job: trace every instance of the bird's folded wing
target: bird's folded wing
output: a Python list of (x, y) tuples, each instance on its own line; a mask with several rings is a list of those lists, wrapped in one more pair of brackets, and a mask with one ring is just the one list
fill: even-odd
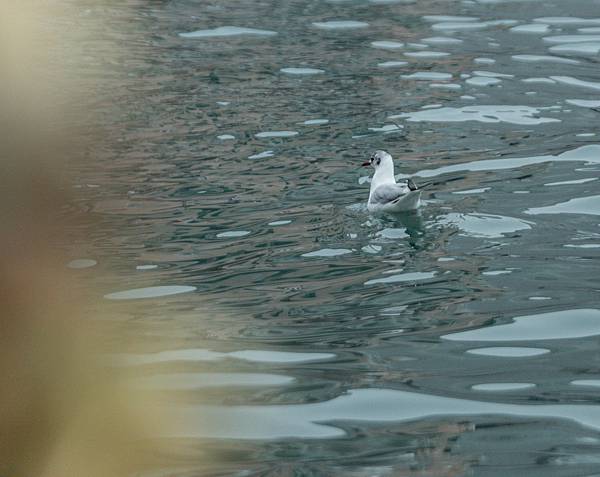
[(403, 184), (385, 184), (376, 188), (373, 193), (371, 197), (370, 202), (374, 204), (385, 204), (393, 201), (401, 197), (409, 192), (409, 189)]

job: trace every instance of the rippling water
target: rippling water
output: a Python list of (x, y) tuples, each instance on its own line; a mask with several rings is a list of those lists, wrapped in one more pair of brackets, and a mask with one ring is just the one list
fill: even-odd
[[(104, 224), (93, 240), (74, 249), (71, 269), (100, 285), (127, 334), (151, 336), (152, 348), (116, 358), (140, 374), (140, 385), (170, 391), (182, 424), (174, 433), (170, 464), (151, 476), (234, 475), (384, 475), (581, 476), (598, 472), (600, 443), (600, 365), (597, 349), (600, 326), (600, 224), (600, 142), (597, 119), (600, 106), (600, 2), (591, 0), (553, 2), (485, 0), (467, 1), (207, 1), (175, 0), (100, 7), (78, 5), (79, 22), (101, 25), (81, 47), (86, 53), (80, 81), (92, 81), (100, 99), (90, 107), (100, 115), (105, 142), (87, 154), (95, 158), (95, 167), (78, 172), (78, 201), (88, 215)], [(395, 157), (396, 173), (434, 184), (425, 190), (420, 214), (377, 218), (366, 213), (369, 171), (358, 166), (375, 149), (386, 149)], [(193, 402), (176, 400), (176, 391), (211, 387), (226, 391)], [(103, 52), (113, 47), (119, 50), (118, 61), (108, 61)], [(218, 458), (207, 463), (202, 447)], [(123, 301), (136, 307), (120, 314)]]

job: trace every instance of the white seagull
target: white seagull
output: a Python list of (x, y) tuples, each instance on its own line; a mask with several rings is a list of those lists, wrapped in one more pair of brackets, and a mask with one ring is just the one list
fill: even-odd
[(379, 150), (372, 154), (370, 161), (363, 163), (362, 166), (371, 166), (376, 170), (371, 181), (370, 192), (367, 207), (370, 212), (386, 212), (390, 213), (416, 210), (420, 204), (421, 191), (410, 178), (406, 183), (397, 183), (394, 174), (394, 163), (391, 155), (385, 151)]

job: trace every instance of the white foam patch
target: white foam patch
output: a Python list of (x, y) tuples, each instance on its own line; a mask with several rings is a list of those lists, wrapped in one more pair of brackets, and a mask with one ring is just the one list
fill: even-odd
[(299, 134), (297, 131), (265, 131), (267, 132), (262, 132), (255, 134), (255, 137), (260, 138), (284, 138), (291, 137), (295, 136)]
[(322, 125), (330, 123), (328, 119), (314, 119), (312, 120), (307, 120), (302, 123), (302, 124), (307, 125)]
[(600, 107), (600, 100), (584, 100), (572, 99), (568, 99), (567, 98), (566, 103), (577, 106), (581, 107), (590, 108), (595, 108)]
[(560, 54), (569, 54), (573, 55), (582, 56), (597, 55), (600, 51), (600, 41), (595, 42), (571, 43), (556, 45), (549, 48), (550, 52)]
[(454, 226), (460, 229), (461, 235), (482, 238), (499, 238), (507, 234), (522, 230), (528, 230), (532, 228), (533, 223), (528, 221), (511, 217), (498, 215), (475, 213), (467, 214), (455, 213), (451, 213), (438, 218), (437, 223), (448, 226)]
[(447, 73), (435, 72), (426, 71), (426, 72), (420, 71), (422, 72), (416, 72), (412, 74), (406, 75), (401, 75), (401, 78), (405, 79), (416, 80), (437, 81), (444, 80), (448, 80), (452, 79), (452, 74)]
[(69, 261), (66, 266), (69, 268), (74, 269), (83, 269), (92, 267), (96, 265), (97, 265), (97, 261), (92, 259), (77, 259)]
[(491, 392), (502, 392), (520, 390), (528, 389), (533, 388), (536, 386), (534, 383), (510, 383), (506, 382), (504, 383), (486, 383), (474, 385), (470, 388), (476, 391)]
[(537, 23), (530, 24), (520, 25), (510, 28), (510, 31), (517, 33), (536, 34), (544, 34), (549, 32), (550, 26), (546, 24)]
[(563, 247), (569, 248), (588, 249), (595, 249), (600, 248), (600, 244), (577, 244), (579, 245), (571, 244), (567, 244)]
[(184, 405), (179, 403), (171, 411), (170, 429), (163, 431), (163, 437), (196, 438), (256, 439), (313, 438), (338, 438), (346, 435), (345, 431), (331, 423), (349, 421), (372, 422), (376, 423), (421, 421), (425, 419), (437, 419), (441, 417), (490, 416), (517, 416), (522, 418), (549, 419), (565, 419), (595, 430), (600, 430), (600, 406), (593, 404), (510, 404), (454, 398), (387, 389), (370, 388), (350, 390), (333, 399), (321, 402), (301, 404), (249, 405)]
[(404, 43), (400, 42), (392, 41), (373, 41), (375, 42), (371, 42), (371, 46), (375, 48), (386, 49), (399, 49), (404, 47)]
[(289, 224), (293, 221), (289, 220), (278, 220), (280, 221), (276, 221), (270, 222), (267, 224), (270, 226), (281, 226)]
[(110, 293), (103, 297), (110, 300), (122, 300), (137, 299), (154, 298), (174, 295), (191, 292), (196, 290), (195, 286), (174, 286), (158, 286), (142, 288), (132, 289), (118, 292)]
[(435, 37), (430, 37), (422, 39), (421, 42), (426, 44), (433, 45), (455, 45), (463, 43), (463, 40), (457, 38), (441, 36)]
[(439, 58), (449, 56), (450, 54), (445, 52), (433, 51), (419, 51), (415, 52), (407, 52), (403, 55), (415, 58)]
[(433, 111), (424, 110), (399, 114), (390, 116), (391, 119), (401, 118), (411, 122), (453, 122), (476, 121), (486, 123), (505, 123), (525, 125), (537, 125), (546, 123), (561, 122), (558, 119), (540, 116), (541, 109), (527, 106), (492, 105), (480, 106), (472, 105), (459, 108), (444, 107)]
[(521, 358), (537, 356), (549, 353), (550, 349), (540, 348), (516, 347), (489, 347), (485, 348), (479, 348), (467, 350), (465, 353), (477, 355), (497, 357)]
[(136, 266), (136, 270), (142, 270), (140, 271), (149, 270), (157, 269), (158, 267), (158, 265), (152, 264), (149, 264), (145, 265), (140, 265)]
[[(528, 157), (508, 158), (484, 160), (446, 166), (435, 169), (424, 170), (420, 171), (413, 175), (421, 177), (433, 177), (447, 173), (452, 173), (460, 171), (473, 171), (471, 172), (514, 169), (536, 164), (551, 162), (583, 162), (587, 164), (600, 164), (600, 145), (592, 144), (594, 145), (587, 145), (556, 155), (532, 156)], [(402, 178), (404, 176), (400, 175), (398, 177)]]
[(218, 139), (223, 141), (228, 140), (234, 140), (235, 138), (235, 136), (227, 134), (223, 135), (221, 135), (217, 136)]
[(541, 62), (557, 63), (568, 64), (579, 64), (580, 62), (576, 60), (554, 56), (548, 55), (514, 55), (510, 57), (514, 60), (522, 62), (538, 63)]
[(433, 278), (436, 274), (435, 272), (413, 272), (411, 273), (407, 273), (392, 275), (383, 278), (377, 279), (368, 280), (364, 285), (382, 284), (386, 284), (408, 282), (412, 282), (429, 279)]
[(138, 388), (171, 391), (179, 391), (218, 387), (245, 387), (276, 386), (287, 385), (292, 383), (296, 380), (292, 377), (281, 375), (261, 373), (171, 373), (169, 374), (159, 374), (137, 378), (132, 381), (132, 384)]
[(348, 20), (339, 20), (337, 21), (313, 22), (312, 25), (318, 28), (325, 29), (333, 30), (342, 29), (352, 29), (365, 28), (369, 26), (369, 24), (365, 22)]
[(594, 177), (592, 178), (586, 178), (574, 180), (562, 181), (543, 184), (546, 186), (554, 186), (569, 185), (573, 185), (582, 184), (590, 182), (597, 180), (598, 179)]
[(232, 26), (223, 26), (213, 29), (201, 30), (185, 33), (179, 33), (179, 36), (185, 38), (208, 38), (219, 37), (244, 36), (250, 35), (253, 36), (270, 36), (277, 35), (277, 32), (273, 31), (248, 28)]
[(378, 64), (378, 67), (383, 68), (391, 68), (407, 66), (408, 62), (402, 61), (386, 61), (388, 62), (383, 62)]
[(290, 67), (286, 68), (279, 69), (283, 73), (293, 75), (312, 75), (324, 73), (325, 71), (321, 69), (301, 67)]
[(268, 150), (266, 151), (249, 156), (248, 155), (248, 159), (259, 159), (266, 158), (274, 156), (274, 151), (270, 150)]
[(494, 270), (490, 271), (486, 271), (482, 273), (482, 275), (489, 276), (496, 276), (508, 274), (512, 273), (512, 271), (510, 270)]
[(568, 201), (544, 207), (534, 208), (529, 208), (523, 212), (530, 215), (551, 214), (571, 214), (594, 215), (600, 215), (600, 195), (572, 199)]
[(303, 254), (302, 253), (302, 257), (311, 258), (323, 258), (334, 257), (349, 254), (353, 251), (349, 249), (332, 249), (326, 248)]

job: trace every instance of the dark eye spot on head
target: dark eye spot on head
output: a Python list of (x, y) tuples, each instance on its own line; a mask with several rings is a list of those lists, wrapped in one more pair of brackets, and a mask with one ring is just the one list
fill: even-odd
[(380, 165), (381, 159), (378, 158), (376, 162), (376, 165)]

